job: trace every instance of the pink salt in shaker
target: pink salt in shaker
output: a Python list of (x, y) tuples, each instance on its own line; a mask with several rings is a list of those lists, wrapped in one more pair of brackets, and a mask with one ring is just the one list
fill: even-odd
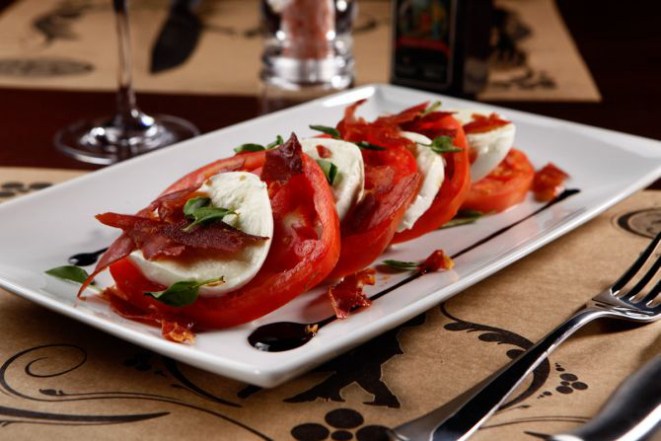
[(265, 40), (261, 77), (264, 87), (267, 111), (290, 104), (348, 88), (354, 83), (354, 62), (352, 50), (351, 24), (356, 13), (356, 0), (262, 0), (262, 15)]

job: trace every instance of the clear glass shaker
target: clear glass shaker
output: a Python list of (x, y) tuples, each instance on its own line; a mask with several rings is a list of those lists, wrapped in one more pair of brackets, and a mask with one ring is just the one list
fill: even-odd
[(283, 103), (278, 104), (277, 101), (300, 101), (348, 88), (354, 83), (354, 65), (351, 30), (353, 19), (357, 11), (356, 0), (262, 0), (261, 5), (265, 44), (262, 60), (261, 78), (265, 87), (266, 100), (270, 100), (271, 107), (284, 107)]

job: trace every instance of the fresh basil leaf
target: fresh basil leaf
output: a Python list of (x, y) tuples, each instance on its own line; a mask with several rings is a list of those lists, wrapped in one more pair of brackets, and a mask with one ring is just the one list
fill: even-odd
[(335, 164), (326, 160), (320, 159), (316, 161), (326, 176), (327, 180), (330, 185), (333, 185), (337, 174), (338, 169)]
[(236, 153), (249, 152), (254, 152), (266, 150), (266, 149), (267, 148), (262, 145), (253, 143), (246, 143), (233, 149)]
[(463, 225), (471, 224), (481, 217), (485, 216), (485, 213), (475, 210), (461, 210), (454, 218), (443, 225), (440, 229), (445, 229)]
[(454, 146), (452, 137), (443, 135), (437, 137), (433, 140), (431, 144), (422, 144), (431, 148), (431, 150), (439, 154), (444, 153), (448, 153), (459, 152), (463, 150), (456, 146)]
[(183, 211), (186, 216), (190, 218), (194, 218), (194, 212), (200, 208), (209, 206), (211, 203), (211, 199), (207, 197), (195, 197), (197, 198), (192, 198), (187, 201), (184, 206)]
[(477, 218), (454, 218), (441, 226), (440, 229), (446, 229), (464, 225), (472, 224), (476, 222)]
[(477, 218), (482, 217), (488, 214), (492, 214), (494, 212), (490, 212), (486, 213), (478, 210), (472, 210), (469, 209), (465, 210), (459, 210), (457, 214), (457, 217), (464, 218)]
[(50, 269), (44, 272), (47, 274), (60, 279), (74, 282), (82, 284), (86, 281), (89, 276), (87, 271), (77, 266), (70, 265), (66, 265)]
[(223, 277), (212, 279), (201, 282), (191, 281), (183, 281), (177, 282), (164, 291), (154, 292), (145, 292), (144, 295), (155, 299), (162, 303), (175, 307), (181, 307), (189, 305), (195, 302), (198, 298), (199, 288), (205, 285), (221, 282), (225, 283)]
[(270, 143), (266, 146), (266, 150), (269, 150), (284, 144), (284, 140), (282, 136), (281, 135), (277, 135), (276, 140)]
[(415, 262), (411, 262), (394, 260), (385, 260), (381, 263), (395, 269), (404, 271), (407, 270), (419, 269), (419, 264)]
[(211, 206), (205, 206), (197, 208), (188, 217), (192, 218), (193, 222), (186, 226), (183, 230), (185, 232), (190, 232), (199, 225), (213, 221), (222, 220), (226, 215), (237, 214), (233, 211), (225, 208), (219, 208)]
[(424, 117), (437, 110), (441, 107), (442, 103), (439, 101), (437, 101), (433, 103), (421, 114), (421, 117)]
[(310, 125), (309, 128), (313, 130), (319, 131), (323, 133), (331, 136), (335, 139), (341, 139), (341, 135), (339, 131), (336, 129), (332, 127), (319, 125)]
[(367, 150), (373, 150), (382, 151), (387, 150), (387, 149), (365, 141), (361, 141), (355, 143), (359, 148)]

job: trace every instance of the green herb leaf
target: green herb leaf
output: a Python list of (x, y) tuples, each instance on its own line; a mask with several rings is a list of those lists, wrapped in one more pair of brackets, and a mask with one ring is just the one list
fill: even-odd
[(439, 154), (444, 153), (450, 153), (463, 151), (460, 147), (454, 146), (452, 137), (444, 135), (436, 137), (431, 144), (422, 144), (429, 147), (435, 152)]
[(254, 152), (266, 150), (267, 148), (262, 145), (253, 143), (246, 143), (233, 149), (236, 153), (249, 152)]
[(183, 307), (193, 303), (198, 299), (199, 288), (205, 285), (221, 282), (224, 282), (223, 276), (219, 278), (212, 279), (201, 282), (191, 281), (183, 281), (177, 282), (164, 291), (154, 292), (145, 292), (144, 295), (155, 299), (162, 303), (175, 307)]
[(325, 126), (319, 125), (310, 125), (309, 128), (313, 130), (319, 131), (323, 133), (331, 136), (335, 139), (341, 139), (341, 135), (339, 131), (336, 129), (332, 127)]
[(471, 224), (481, 217), (485, 216), (485, 213), (475, 210), (461, 210), (454, 218), (443, 225), (440, 229), (445, 229), (463, 225)]
[(82, 284), (86, 281), (89, 275), (85, 270), (77, 266), (69, 265), (58, 267), (45, 271), (45, 273), (54, 277), (64, 280), (66, 280)]
[(207, 197), (195, 197), (197, 198), (192, 198), (187, 201), (184, 206), (183, 211), (186, 216), (190, 218), (194, 218), (194, 212), (200, 208), (209, 206), (211, 203), (211, 199)]
[(439, 108), (440, 108), (442, 104), (440, 101), (437, 101), (433, 103), (421, 114), (421, 117), (424, 117), (435, 111)]
[(415, 262), (411, 262), (394, 260), (385, 260), (381, 263), (395, 269), (403, 271), (417, 269), (419, 268), (419, 264)]
[(284, 140), (282, 136), (281, 135), (277, 135), (276, 140), (267, 145), (266, 148), (268, 150), (272, 149), (283, 144), (284, 144)]
[(476, 222), (477, 218), (454, 218), (441, 226), (440, 229), (446, 229), (464, 225), (472, 224)]
[(360, 148), (365, 150), (369, 150), (384, 151), (388, 149), (365, 141), (361, 141), (354, 143)]
[(218, 208), (211, 206), (205, 206), (195, 209), (189, 216), (187, 213), (187, 217), (192, 218), (194, 221), (184, 228), (183, 229), (184, 232), (189, 232), (201, 224), (222, 220), (226, 215), (237, 214), (232, 210), (222, 208)]
[(333, 186), (337, 173), (338, 169), (336, 165), (329, 161), (321, 159), (317, 159), (317, 163), (325, 174), (329, 184)]
[(457, 217), (466, 218), (478, 218), (493, 213), (493, 211), (488, 212), (486, 213), (478, 210), (474, 210), (469, 209), (465, 210), (459, 210), (457, 214)]

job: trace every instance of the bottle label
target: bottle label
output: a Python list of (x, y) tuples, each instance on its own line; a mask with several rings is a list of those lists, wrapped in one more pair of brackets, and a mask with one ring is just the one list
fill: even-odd
[(446, 89), (452, 84), (453, 78), (454, 48), (456, 26), (457, 0), (395, 0), (394, 5), (394, 53), (392, 73), (394, 82), (398, 83), (431, 87), (438, 89)]

